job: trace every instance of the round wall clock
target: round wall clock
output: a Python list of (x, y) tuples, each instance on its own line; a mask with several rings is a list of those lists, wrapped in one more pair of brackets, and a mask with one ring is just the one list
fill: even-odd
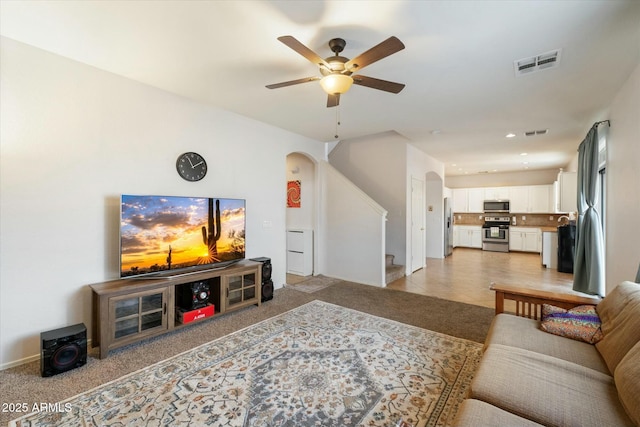
[(200, 155), (194, 152), (186, 152), (179, 156), (176, 163), (177, 172), (185, 180), (194, 182), (203, 179), (207, 172), (207, 165), (205, 159)]

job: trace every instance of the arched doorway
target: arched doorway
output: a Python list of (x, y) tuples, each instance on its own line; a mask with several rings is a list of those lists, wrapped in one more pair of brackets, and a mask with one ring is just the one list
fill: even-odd
[[(288, 247), (287, 252), (287, 272), (295, 271), (299, 274), (318, 274), (315, 267), (317, 265), (318, 243), (317, 235), (318, 229), (318, 198), (319, 193), (316, 162), (312, 157), (304, 153), (295, 152), (287, 155), (286, 162), (287, 194), (286, 225), (288, 240), (291, 236), (297, 236), (299, 232), (301, 237), (307, 238), (307, 232), (311, 236), (312, 242), (311, 266), (305, 260), (303, 265), (299, 265), (304, 261), (299, 254), (291, 254)], [(295, 262), (295, 268), (291, 267)]]

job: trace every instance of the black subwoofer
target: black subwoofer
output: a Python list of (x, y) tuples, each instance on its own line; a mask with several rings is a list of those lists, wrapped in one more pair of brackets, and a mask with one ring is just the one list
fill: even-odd
[(261, 302), (264, 302), (273, 299), (273, 292), (274, 288), (272, 278), (271, 280), (272, 272), (272, 266), (270, 258), (264, 257), (260, 257), (258, 258), (253, 258), (250, 260), (262, 263), (262, 273), (261, 296)]
[(264, 302), (273, 299), (273, 283), (272, 279), (267, 281), (263, 281), (261, 287), (261, 301)]
[(193, 310), (205, 307), (208, 305), (211, 292), (210, 289), (210, 285), (209, 281), (199, 281), (176, 286), (176, 302), (179, 307), (188, 310)]
[(86, 326), (82, 323), (41, 333), (41, 373), (42, 377), (48, 377), (68, 371), (86, 364), (87, 356), (87, 337)]

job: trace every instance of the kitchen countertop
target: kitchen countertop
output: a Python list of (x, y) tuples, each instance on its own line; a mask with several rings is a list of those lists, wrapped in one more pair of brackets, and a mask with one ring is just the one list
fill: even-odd
[(525, 228), (536, 228), (541, 230), (541, 232), (557, 232), (557, 227), (547, 226), (524, 225), (510, 225), (510, 227)]
[[(510, 225), (510, 227), (540, 229), (542, 233), (543, 232), (557, 232), (557, 227), (550, 226), (546, 226), (524, 225)], [(457, 226), (476, 226), (480, 227), (483, 225), (481, 224), (459, 223), (455, 223), (452, 225)]]

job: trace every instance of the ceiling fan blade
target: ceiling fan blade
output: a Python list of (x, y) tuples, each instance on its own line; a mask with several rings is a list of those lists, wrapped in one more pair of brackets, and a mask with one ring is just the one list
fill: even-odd
[(330, 70), (331, 69), (328, 63), (322, 58), (310, 49), (296, 39), (292, 36), (284, 36), (278, 37), (278, 40), (298, 53), (307, 59), (314, 64), (318, 66), (323, 66)]
[(283, 82), (274, 84), (266, 85), (266, 87), (270, 89), (274, 89), (293, 85), (309, 82), (320, 80), (320, 77), (307, 77), (299, 79), (288, 81)]
[(340, 95), (341, 94), (330, 94), (328, 95), (327, 104), (327, 108), (329, 108), (334, 107), (339, 105)]
[(402, 84), (370, 77), (361, 75), (353, 75), (354, 84), (376, 89), (397, 94), (402, 91), (406, 84)]
[(384, 41), (345, 63), (345, 69), (355, 72), (360, 70), (366, 66), (397, 52), (405, 48), (405, 46), (399, 39), (393, 36)]

